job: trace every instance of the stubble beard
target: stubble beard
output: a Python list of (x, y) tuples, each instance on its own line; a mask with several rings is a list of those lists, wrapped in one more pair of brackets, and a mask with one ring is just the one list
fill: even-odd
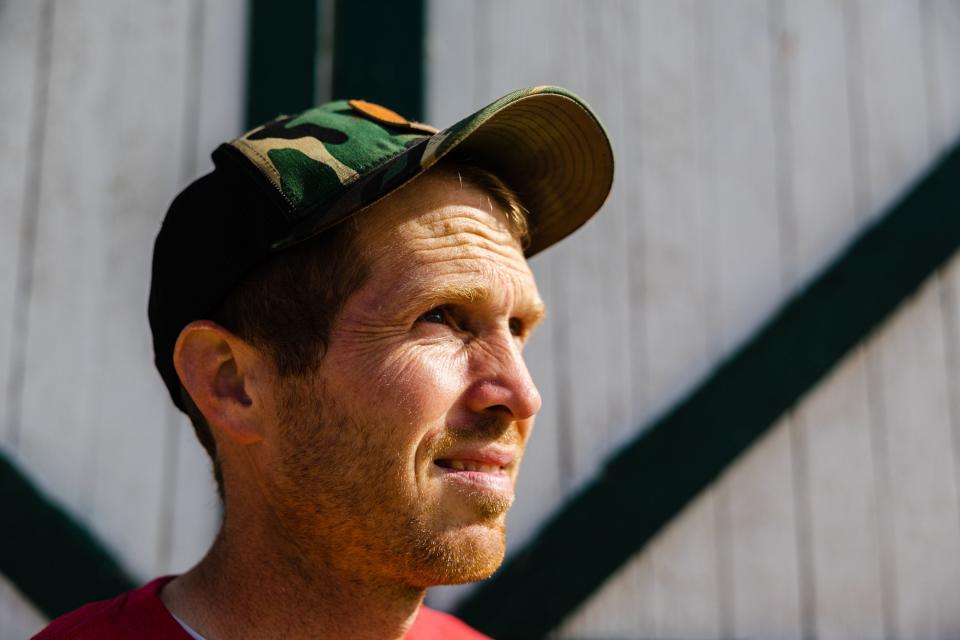
[(375, 429), (396, 428), (379, 422), (367, 424), (353, 416), (341, 402), (326, 392), (325, 384), (313, 382), (314, 390), (304, 389), (302, 381), (286, 389), (281, 404), (280, 478), (277, 488), (288, 536), (292, 538), (305, 572), (324, 565), (342, 572), (376, 573), (384, 578), (419, 588), (445, 584), (461, 584), (489, 577), (501, 564), (505, 551), (505, 514), (511, 502), (492, 498), (474, 500), (480, 509), (480, 520), (470, 525), (468, 536), (462, 527), (446, 527), (433, 521), (430, 506), (423, 504), (404, 478), (406, 464), (398, 453), (391, 458), (372, 438)]

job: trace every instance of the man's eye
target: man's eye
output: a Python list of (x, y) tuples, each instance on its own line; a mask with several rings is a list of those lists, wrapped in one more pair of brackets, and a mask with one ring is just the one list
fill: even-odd
[(418, 321), (433, 323), (444, 324), (448, 322), (448, 315), (443, 307), (437, 307), (428, 311), (419, 317)]
[(524, 326), (522, 321), (518, 318), (511, 318), (509, 321), (509, 328), (512, 335), (518, 337), (522, 336), (524, 331)]

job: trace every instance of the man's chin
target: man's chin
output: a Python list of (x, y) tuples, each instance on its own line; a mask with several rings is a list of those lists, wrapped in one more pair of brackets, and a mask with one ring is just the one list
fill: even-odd
[(505, 536), (502, 524), (474, 524), (446, 531), (436, 537), (430, 545), (421, 567), (422, 573), (418, 582), (424, 587), (462, 584), (482, 580), (491, 576), (502, 563), (505, 553)]

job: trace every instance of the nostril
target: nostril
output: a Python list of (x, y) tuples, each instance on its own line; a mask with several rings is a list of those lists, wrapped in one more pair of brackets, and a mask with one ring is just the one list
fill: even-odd
[(486, 412), (497, 414), (504, 414), (512, 416), (513, 414), (509, 407), (503, 404), (496, 404), (498, 405), (493, 405), (486, 408)]

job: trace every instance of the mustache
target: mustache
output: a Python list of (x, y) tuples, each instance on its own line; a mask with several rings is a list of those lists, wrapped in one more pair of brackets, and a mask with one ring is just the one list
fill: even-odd
[(504, 445), (522, 445), (522, 439), (516, 421), (508, 417), (494, 415), (490, 416), (479, 416), (467, 423), (448, 426), (447, 432), (437, 441), (438, 449), (445, 450), (456, 444), (468, 443), (473, 444), (483, 444), (494, 443)]

